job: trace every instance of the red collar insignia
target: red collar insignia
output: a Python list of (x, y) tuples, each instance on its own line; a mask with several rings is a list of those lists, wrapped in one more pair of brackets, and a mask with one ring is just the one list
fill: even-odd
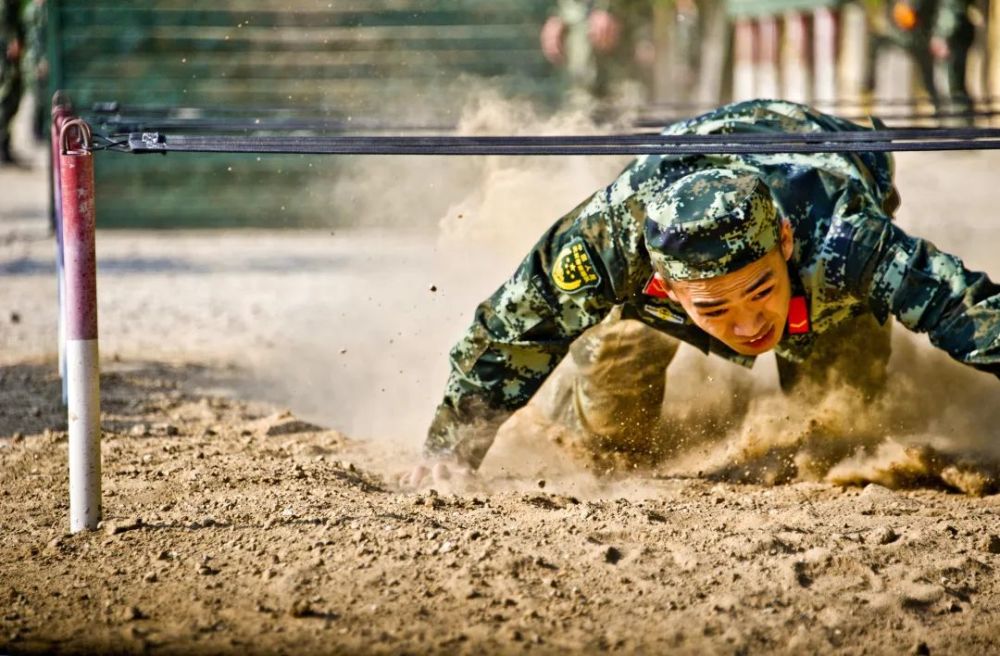
[(802, 296), (797, 296), (790, 299), (788, 316), (787, 333), (791, 335), (797, 335), (806, 334), (811, 331), (808, 303), (806, 297)]
[(668, 298), (668, 293), (665, 281), (660, 275), (659, 273), (654, 273), (646, 284), (643, 290), (643, 294), (653, 297), (663, 299)]

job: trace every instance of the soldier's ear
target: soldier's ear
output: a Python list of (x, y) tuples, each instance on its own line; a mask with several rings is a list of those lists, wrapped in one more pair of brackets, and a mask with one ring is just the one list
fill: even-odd
[(780, 229), (780, 242), (782, 255), (786, 262), (790, 260), (794, 251), (794, 236), (791, 224), (787, 219), (782, 219)]

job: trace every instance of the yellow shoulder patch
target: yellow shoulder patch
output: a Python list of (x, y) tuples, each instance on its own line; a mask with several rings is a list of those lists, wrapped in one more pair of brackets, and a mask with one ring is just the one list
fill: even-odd
[(583, 240), (578, 237), (570, 241), (559, 251), (552, 268), (552, 279), (558, 289), (568, 293), (573, 293), (588, 288), (595, 287), (600, 284), (601, 279), (595, 268), (591, 257)]

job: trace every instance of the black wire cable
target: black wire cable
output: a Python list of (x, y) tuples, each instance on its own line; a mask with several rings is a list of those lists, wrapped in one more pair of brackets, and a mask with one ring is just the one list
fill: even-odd
[[(883, 121), (945, 121), (953, 119), (974, 119), (978, 118), (989, 119), (1000, 115), (1000, 109), (981, 109), (981, 110), (937, 112), (901, 112), (893, 113), (875, 112), (863, 114), (837, 114), (838, 118), (854, 122), (860, 122), (868, 120), (873, 116)], [(632, 124), (636, 127), (647, 128), (662, 126), (682, 120), (689, 117), (683, 117), (648, 115), (642, 115)]]
[[(110, 116), (95, 115), (89, 117), (93, 124), (111, 133), (154, 132), (181, 130), (187, 131), (246, 132), (262, 133), (292, 131), (320, 133), (340, 133), (364, 131), (375, 132), (446, 132), (455, 130), (458, 125), (441, 123), (398, 123), (367, 119), (351, 120), (319, 118), (195, 118), (139, 116)], [(932, 113), (924, 112), (885, 114), (877, 114), (878, 118), (885, 121), (911, 121), (990, 118), (1000, 115), (1000, 109), (991, 110)], [(686, 116), (672, 116), (641, 115), (631, 125), (638, 129), (657, 128), (690, 118)], [(867, 120), (871, 115), (843, 115), (839, 117), (856, 123)]]
[[(969, 150), (1000, 149), (1000, 128), (964, 128), (942, 129), (908, 128), (851, 132), (692, 134), (675, 135), (635, 134), (564, 136), (251, 136), (144, 133), (133, 133), (128, 136), (128, 152), (137, 154), (179, 152), (212, 153), (403, 155), (618, 155), (665, 154), (749, 154)], [(101, 147), (110, 150), (120, 150), (122, 146)]]
[[(806, 101), (809, 106), (816, 107), (842, 109), (847, 108), (854, 109), (870, 107), (910, 107), (934, 104), (931, 98), (907, 97), (893, 97), (883, 98), (873, 97), (869, 99), (855, 97), (824, 100), (820, 99)], [(650, 106), (675, 111), (694, 112), (710, 110), (717, 105), (692, 102), (680, 102), (663, 101), (650, 103)], [(968, 104), (979, 106), (1000, 103), (1000, 96), (994, 95), (969, 98)]]
[[(284, 115), (293, 110), (231, 108), (221, 112), (204, 108), (126, 107), (116, 102), (97, 103), (86, 116), (92, 124), (110, 133), (179, 131), (254, 133), (265, 133), (295, 131), (317, 133), (344, 133), (361, 131), (390, 133), (409, 132), (450, 132), (456, 129), (458, 125), (439, 122), (417, 123), (396, 122), (363, 117), (337, 116), (332, 114), (307, 116)], [(968, 109), (951, 111), (915, 111), (887, 114), (883, 112), (872, 112), (884, 121), (939, 121), (953, 119), (991, 118), (1000, 115), (1000, 108), (984, 107), (980, 103), (980, 109)], [(696, 107), (691, 105), (665, 103), (646, 106), (632, 125), (638, 129), (657, 128), (690, 118), (690, 115), (660, 115), (654, 110), (659, 107)], [(841, 114), (840, 118), (856, 122), (868, 120), (872, 114)], [(909, 99), (895, 99), (896, 104), (901, 107)], [(915, 107), (917, 100), (908, 106)]]
[(162, 131), (183, 129), (188, 131), (257, 132), (297, 131), (306, 132), (344, 132), (365, 130), (375, 132), (442, 132), (456, 129), (455, 124), (435, 123), (393, 123), (369, 119), (349, 120), (344, 119), (308, 118), (193, 118), (142, 116), (114, 116), (90, 115), (93, 124), (114, 133), (126, 133), (142, 131)]

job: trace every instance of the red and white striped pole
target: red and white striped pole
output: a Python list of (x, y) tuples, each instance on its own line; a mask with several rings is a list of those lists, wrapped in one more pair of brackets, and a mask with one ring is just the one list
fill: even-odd
[(772, 99), (781, 97), (779, 86), (779, 60), (780, 40), (779, 25), (776, 17), (772, 15), (766, 15), (758, 18), (757, 23), (755, 57), (755, 97)]
[(66, 335), (64, 262), (62, 204), (60, 177), (60, 141), (63, 124), (72, 117), (72, 107), (60, 91), (53, 96), (51, 136), (51, 167), (53, 198), (52, 203), (53, 222), (57, 248), (56, 255), (57, 288), (58, 296), (58, 363), (59, 373), (62, 384), (62, 399), (64, 406), (67, 402), (67, 392), (65, 350)]
[(63, 216), (63, 242), (65, 262), (66, 377), (68, 393), (69, 463), (70, 497), (70, 531), (75, 532), (87, 529), (96, 529), (102, 515), (98, 338), (96, 281), (94, 174), (91, 130), (82, 119), (75, 118), (65, 121), (60, 134), (59, 166)]
[(809, 45), (807, 21), (805, 15), (797, 11), (789, 11), (784, 14), (785, 39), (782, 57), (782, 68), (783, 98), (797, 102), (808, 102), (810, 98), (809, 54), (808, 49)]
[(813, 64), (814, 98), (820, 109), (828, 111), (834, 108), (830, 105), (838, 100), (836, 79), (837, 57), (837, 20), (836, 15), (830, 8), (820, 7), (813, 10)]
[(747, 18), (736, 19), (733, 32), (733, 88), (732, 92), (733, 100), (738, 101), (751, 99), (755, 97), (755, 88), (756, 32), (754, 22)]

